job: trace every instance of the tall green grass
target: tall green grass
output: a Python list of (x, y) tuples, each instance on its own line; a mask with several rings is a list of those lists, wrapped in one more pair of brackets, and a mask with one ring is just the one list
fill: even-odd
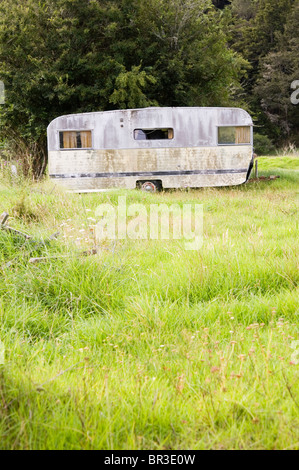
[[(0, 211), (7, 210), (13, 217), (10, 224), (33, 235), (40, 243), (59, 229), (61, 238), (49, 244), (34, 245), (0, 230), (0, 338), (5, 347), (5, 363), (0, 366), (0, 448), (7, 449), (299, 449), (299, 369), (297, 352), (299, 303), (298, 212), (299, 177), (297, 172), (270, 169), (282, 177), (274, 181), (251, 182), (242, 187), (168, 192), (151, 195), (136, 191), (115, 191), (104, 194), (77, 195), (65, 193), (49, 183), (11, 186), (2, 181), (0, 188)], [(93, 220), (96, 208), (102, 202), (117, 204), (119, 195), (126, 195), (128, 203), (144, 203), (148, 208), (151, 203), (202, 203), (204, 210), (204, 244), (198, 252), (187, 252), (182, 241), (121, 240), (102, 243), (98, 256), (78, 257), (79, 252), (93, 245)], [(34, 265), (27, 261), (34, 256), (50, 257), (48, 262)]]

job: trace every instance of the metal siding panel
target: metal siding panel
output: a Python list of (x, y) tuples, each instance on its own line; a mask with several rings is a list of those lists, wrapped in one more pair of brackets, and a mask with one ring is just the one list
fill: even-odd
[[(143, 150), (139, 149), (119, 150), (75, 150), (60, 152), (49, 152), (49, 171), (50, 175), (64, 176), (55, 180), (70, 189), (87, 189), (99, 189), (117, 187), (125, 187), (130, 188), (135, 187), (137, 179), (162, 179), (163, 187), (181, 187), (188, 186), (193, 187), (218, 186), (240, 184), (246, 180), (246, 175), (252, 156), (252, 146), (240, 146), (226, 147), (173, 149), (151, 149)], [(193, 172), (221, 172), (224, 174), (179, 174), (180, 173)], [(122, 177), (103, 178), (103, 174), (123, 174)], [(99, 174), (99, 178), (87, 178), (89, 174)], [(155, 177), (145, 177), (141, 175), (153, 172)], [(124, 176), (131, 172), (136, 176)], [(86, 177), (75, 177), (82, 174)]]
[[(122, 110), (79, 114), (59, 117), (48, 126), (48, 147), (50, 151), (59, 149), (57, 134), (59, 130), (94, 130), (93, 143), (95, 149), (126, 148), (164, 148), (208, 146), (217, 145), (217, 125), (252, 125), (252, 120), (248, 113), (238, 108), (189, 108), (150, 108), (131, 110)], [(136, 141), (133, 137), (133, 131), (137, 128), (160, 128), (165, 128), (169, 127), (174, 129), (174, 139), (161, 141)]]

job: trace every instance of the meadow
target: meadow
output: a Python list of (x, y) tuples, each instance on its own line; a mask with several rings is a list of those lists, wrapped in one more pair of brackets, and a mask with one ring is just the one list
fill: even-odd
[[(31, 183), (2, 175), (0, 182), (0, 214), (5, 210), (10, 214), (9, 225), (30, 234), (39, 244), (0, 229), (0, 339), (5, 350), (3, 363), (0, 367), (0, 449), (299, 449), (299, 340), (298, 336), (299, 292), (299, 186), (298, 157), (261, 158), (259, 167), (262, 175), (280, 175), (276, 180), (250, 181), (241, 187), (172, 191), (150, 194), (136, 190), (82, 195), (66, 193), (47, 180), (39, 183)], [(77, 256), (80, 252), (94, 247), (95, 210), (102, 201), (117, 205), (119, 195), (126, 195), (128, 203), (141, 203), (148, 207), (153, 203), (202, 203), (204, 215), (204, 241), (199, 251), (186, 251), (182, 240), (137, 240), (102, 241), (95, 256)], [(46, 262), (34, 264), (28, 262), (31, 257), (47, 257)], [(56, 240), (44, 241), (55, 232), (61, 232)]]

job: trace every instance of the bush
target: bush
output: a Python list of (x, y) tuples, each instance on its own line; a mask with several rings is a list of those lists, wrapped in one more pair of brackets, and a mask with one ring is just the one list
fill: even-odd
[(255, 153), (259, 154), (260, 155), (265, 155), (273, 153), (275, 151), (275, 147), (273, 143), (270, 139), (269, 137), (257, 133), (255, 134), (254, 135), (254, 147)]

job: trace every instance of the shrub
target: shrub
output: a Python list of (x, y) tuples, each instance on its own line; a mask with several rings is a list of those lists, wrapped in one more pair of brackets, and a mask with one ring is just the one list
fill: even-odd
[(264, 135), (256, 133), (255, 135), (254, 133), (254, 148), (256, 153), (260, 155), (265, 155), (273, 153), (275, 151), (275, 147), (270, 138)]

